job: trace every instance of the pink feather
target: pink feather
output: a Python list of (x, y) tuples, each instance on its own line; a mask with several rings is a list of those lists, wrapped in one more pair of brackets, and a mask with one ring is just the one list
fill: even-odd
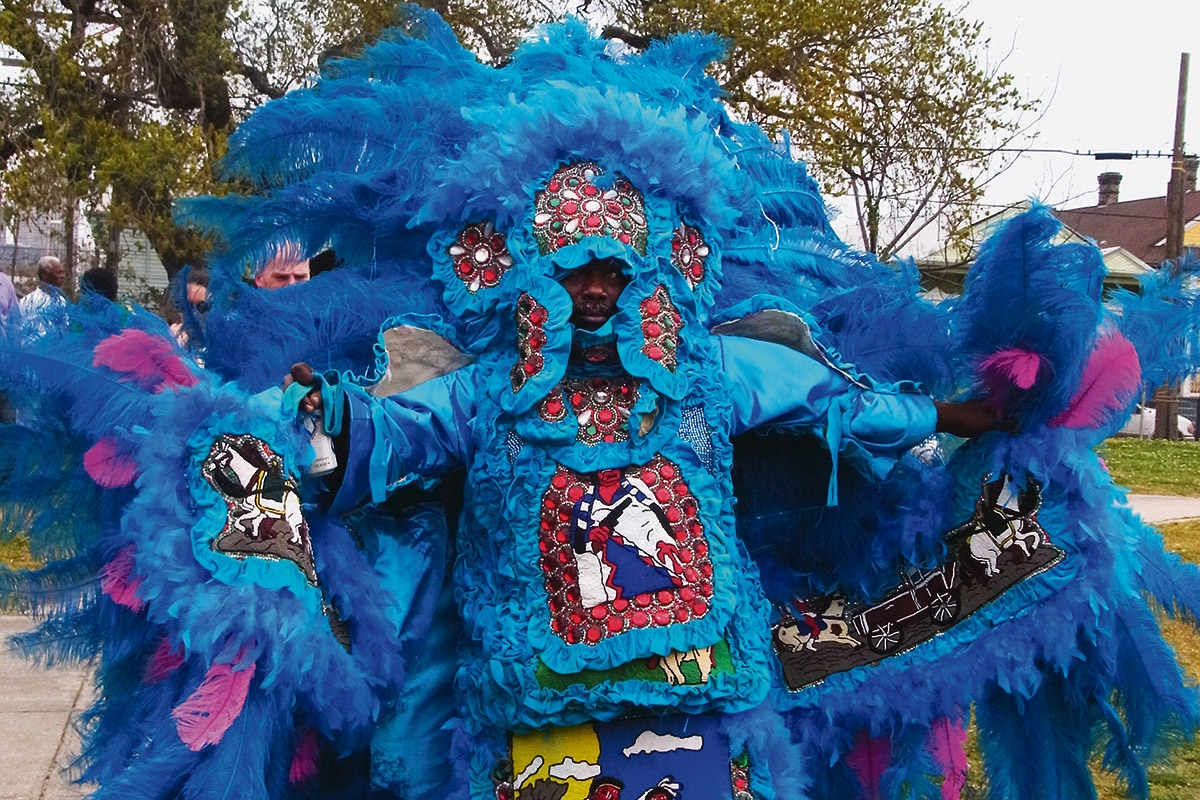
[(860, 797), (866, 800), (880, 800), (882, 796), (881, 779), (883, 774), (890, 765), (891, 743), (887, 737), (870, 737), (867, 729), (861, 729), (856, 733), (852, 749), (845, 759), (846, 763), (852, 768), (864, 789), (864, 793)]
[(295, 784), (308, 781), (317, 774), (317, 760), (319, 753), (319, 742), (316, 732), (308, 728), (297, 744), (289, 770), (289, 782)]
[(944, 777), (941, 792), (942, 800), (958, 800), (965, 785), (968, 766), (965, 750), (967, 739), (967, 733), (960, 718), (940, 717), (934, 720), (929, 730), (926, 742), (926, 748)]
[(101, 487), (110, 489), (128, 485), (138, 476), (137, 463), (130, 457), (119, 452), (116, 441), (109, 437), (101, 439), (85, 452), (82, 460), (86, 473)]
[(1018, 348), (1008, 348), (996, 352), (982, 359), (979, 365), (980, 376), (986, 386), (990, 389), (1004, 390), (1010, 384), (1022, 390), (1028, 390), (1035, 384), (1043, 362), (1042, 356), (1038, 353)]
[(145, 605), (144, 601), (137, 597), (136, 591), (140, 585), (140, 579), (135, 577), (131, 579), (135, 568), (134, 558), (136, 550), (135, 545), (128, 545), (117, 553), (115, 557), (104, 565), (101, 570), (101, 590), (117, 604), (135, 611), (140, 611)]
[(147, 664), (143, 678), (144, 684), (153, 685), (159, 683), (174, 672), (185, 663), (185, 657), (182, 651), (177, 653), (173, 651), (168, 637), (163, 637), (157, 649)]
[(1141, 382), (1140, 362), (1132, 344), (1117, 330), (1108, 330), (1101, 335), (1088, 358), (1079, 388), (1065, 410), (1050, 420), (1050, 427), (1095, 428), (1110, 422), (1113, 414), (1124, 410), (1137, 395)]
[(191, 387), (198, 382), (198, 378), (179, 354), (171, 341), (137, 329), (130, 329), (108, 337), (95, 346), (93, 353), (93, 366), (103, 366), (126, 375), (144, 388), (159, 391), (175, 386)]
[(207, 672), (205, 679), (187, 699), (172, 711), (178, 734), (182, 742), (192, 751), (200, 751), (205, 745), (217, 744), (242, 711), (256, 667), (252, 662), (247, 668), (235, 672), (230, 663), (213, 664)]

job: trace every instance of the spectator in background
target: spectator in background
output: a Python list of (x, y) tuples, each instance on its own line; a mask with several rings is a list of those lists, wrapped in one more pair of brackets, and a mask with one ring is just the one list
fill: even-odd
[(62, 290), (66, 276), (65, 270), (58, 258), (47, 255), (39, 259), (37, 267), (38, 286), (19, 301), (19, 310), (22, 316), (27, 317), (45, 312), (48, 308), (60, 307), (65, 308), (67, 302)]
[(253, 283), (258, 288), (273, 290), (308, 281), (311, 276), (310, 261), (303, 254), (298, 245), (290, 242), (282, 246), (271, 260), (255, 275)]
[(101, 297), (116, 302), (118, 291), (118, 279), (114, 271), (101, 267), (96, 267), (87, 271), (81, 276), (79, 285), (80, 291), (80, 301), (89, 296)]
[(0, 330), (5, 327), (11, 314), (18, 307), (18, 300), (14, 284), (11, 277), (7, 273), (0, 272)]
[[(171, 331), (182, 347), (191, 351), (195, 350), (190, 343), (192, 331), (202, 330), (204, 317), (210, 308), (209, 291), (210, 273), (203, 267), (188, 267), (186, 275), (186, 281), (182, 294), (177, 287), (172, 289), (170, 298), (172, 302), (168, 306), (165, 316)], [(197, 360), (203, 363), (198, 355)]]

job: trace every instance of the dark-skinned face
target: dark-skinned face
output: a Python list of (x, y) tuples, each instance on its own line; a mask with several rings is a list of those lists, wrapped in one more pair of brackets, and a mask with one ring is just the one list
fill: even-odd
[(629, 278), (622, 272), (620, 262), (614, 259), (593, 260), (568, 274), (559, 281), (573, 301), (573, 313), (569, 321), (581, 330), (593, 331), (598, 329), (615, 314), (617, 301), (622, 291), (629, 282)]

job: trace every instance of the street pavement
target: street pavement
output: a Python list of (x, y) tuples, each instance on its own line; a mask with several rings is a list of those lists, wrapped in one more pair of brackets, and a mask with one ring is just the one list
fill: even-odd
[[(29, 662), (7, 649), (7, 637), (32, 628), (33, 622), (26, 617), (0, 615), (0, 800), (80, 800), (96, 787), (80, 786), (72, 782), (69, 767), (79, 750), (80, 742), (75, 726), (79, 715), (93, 700), (91, 670), (85, 666), (61, 667), (46, 669)], [(1200, 498), (1164, 497), (1141, 495), (1128, 495), (1129, 504), (1148, 522), (1154, 524), (1200, 517)]]

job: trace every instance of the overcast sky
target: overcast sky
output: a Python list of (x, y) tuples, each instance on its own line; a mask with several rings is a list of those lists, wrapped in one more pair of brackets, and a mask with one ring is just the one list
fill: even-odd
[[(969, 0), (962, 15), (981, 21), (991, 42), (988, 52), (990, 59), (1004, 58), (1004, 69), (1016, 77), (1018, 87), (1029, 96), (1043, 98), (1044, 116), (1034, 125), (1039, 134), (1032, 147), (1101, 151), (1159, 150), (1169, 153), (1172, 147), (1181, 52), (1191, 52), (1185, 143), (1188, 154), (1200, 151), (1200, 0), (1144, 0), (1140, 3), (1112, 0)], [(1066, 208), (1095, 203), (1096, 177), (1102, 171), (1122, 172), (1121, 200), (1164, 195), (1170, 167), (1169, 157), (1097, 162), (1092, 158), (1028, 153), (989, 190), (986, 202), (1003, 203), (1031, 195)]]

